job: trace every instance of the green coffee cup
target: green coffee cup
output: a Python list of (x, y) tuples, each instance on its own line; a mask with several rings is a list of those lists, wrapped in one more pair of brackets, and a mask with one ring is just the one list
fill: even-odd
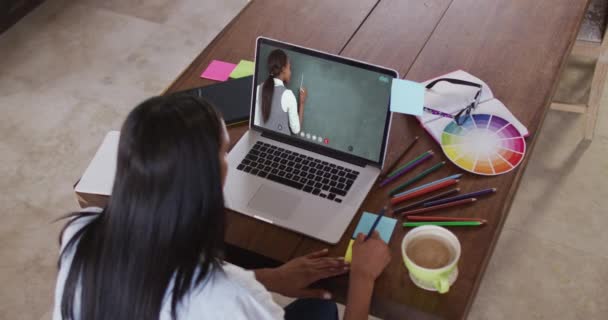
[[(457, 265), (460, 257), (461, 247), (457, 237), (450, 231), (442, 227), (429, 225), (415, 228), (409, 231), (403, 238), (401, 248), (403, 260), (408, 271), (411, 279), (415, 285), (423, 289), (431, 291), (437, 291), (442, 294), (447, 292), (458, 276), (458, 269)], [(419, 264), (426, 264), (426, 267)]]

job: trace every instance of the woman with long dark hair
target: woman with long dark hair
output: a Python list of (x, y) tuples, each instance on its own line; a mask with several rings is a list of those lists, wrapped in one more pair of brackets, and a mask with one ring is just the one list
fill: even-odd
[(262, 105), (256, 106), (255, 124), (264, 126), (264, 127), (287, 134), (298, 134), (301, 130), (304, 111), (304, 107), (307, 97), (307, 91), (305, 87), (300, 87), (299, 101), (291, 90), (286, 88), (286, 84), (290, 83), (291, 79), (291, 63), (287, 55), (283, 50), (275, 49), (269, 53), (267, 60), (268, 76), (257, 88), (258, 96), (255, 102)]
[[(154, 97), (137, 106), (128, 116), (122, 127), (118, 151), (117, 168), (111, 197), (105, 208), (89, 208), (71, 215), (60, 236), (61, 250), (53, 320), (198, 319), (283, 319), (336, 319), (336, 307), (327, 291), (307, 287), (319, 279), (340, 275), (350, 270), (352, 289), (357, 291), (350, 293), (346, 319), (367, 319), (367, 310), (375, 278), (380, 274), (390, 258), (387, 247), (377, 236), (367, 241), (357, 239), (350, 268), (339, 258), (328, 257), (325, 250), (297, 258), (277, 268), (248, 271), (224, 262), (222, 256), (224, 240), (225, 216), (222, 189), (227, 170), (226, 154), (230, 143), (225, 125), (219, 114), (206, 101), (184, 96)], [(274, 303), (268, 290), (294, 297), (318, 298), (297, 300), (284, 310)]]

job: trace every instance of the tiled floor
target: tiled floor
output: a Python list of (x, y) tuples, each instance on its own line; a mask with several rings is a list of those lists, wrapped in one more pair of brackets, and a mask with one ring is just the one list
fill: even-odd
[[(0, 147), (0, 300), (0, 319), (48, 319), (53, 296), (59, 224), (51, 222), (63, 213), (77, 209), (71, 186), (86, 166), (106, 132), (119, 126), (130, 109), (142, 99), (161, 92), (245, 4), (247, 0), (161, 0), (145, 1), (47, 0), (42, 6), (0, 37)], [(608, 307), (602, 294), (607, 291), (608, 267), (608, 233), (602, 231), (608, 223), (608, 216), (603, 208), (608, 205), (608, 124), (605, 98), (595, 140), (590, 144), (580, 143), (582, 116), (555, 112), (549, 113), (502, 234), (470, 315), (470, 319), (608, 319)], [(583, 100), (586, 91), (580, 89), (589, 77), (589, 68), (571, 68), (560, 88), (560, 96)]]

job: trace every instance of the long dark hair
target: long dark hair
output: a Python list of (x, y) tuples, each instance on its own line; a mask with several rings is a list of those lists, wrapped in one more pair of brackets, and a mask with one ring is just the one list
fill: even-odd
[(264, 82), (262, 88), (262, 93), (261, 97), (262, 101), (261, 105), (262, 107), (262, 116), (265, 123), (270, 115), (270, 111), (274, 90), (274, 82), (273, 78), (279, 75), (284, 67), (287, 65), (288, 60), (287, 56), (285, 52), (279, 49), (275, 49), (269, 54), (267, 62), (269, 75), (267, 79)]
[[(128, 116), (121, 129), (116, 174), (111, 197), (103, 211), (69, 240), (60, 258), (59, 263), (72, 246), (76, 248), (65, 284), (61, 304), (62, 319), (75, 319), (74, 314), (79, 314), (80, 319), (94, 320), (159, 319), (165, 293), (173, 279), (171, 313), (176, 319), (178, 303), (190, 289), (199, 284), (212, 269), (220, 269), (225, 228), (225, 220), (219, 157), (222, 135), (221, 117), (209, 103), (193, 97), (181, 96), (153, 97), (137, 106)], [(76, 220), (92, 214), (76, 213), (64, 229)], [(74, 310), (76, 294), (79, 293), (80, 307), (78, 313)]]

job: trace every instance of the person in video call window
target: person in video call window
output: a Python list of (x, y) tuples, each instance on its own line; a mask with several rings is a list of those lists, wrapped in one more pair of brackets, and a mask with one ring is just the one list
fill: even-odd
[(273, 130), (289, 134), (288, 126), (292, 134), (298, 134), (301, 130), (304, 108), (307, 96), (307, 92), (304, 87), (300, 87), (299, 104), (292, 90), (286, 88), (285, 85), (291, 81), (291, 65), (287, 55), (283, 50), (275, 49), (269, 54), (267, 62), (269, 75), (263, 83), (258, 86), (257, 91), (255, 124)]

